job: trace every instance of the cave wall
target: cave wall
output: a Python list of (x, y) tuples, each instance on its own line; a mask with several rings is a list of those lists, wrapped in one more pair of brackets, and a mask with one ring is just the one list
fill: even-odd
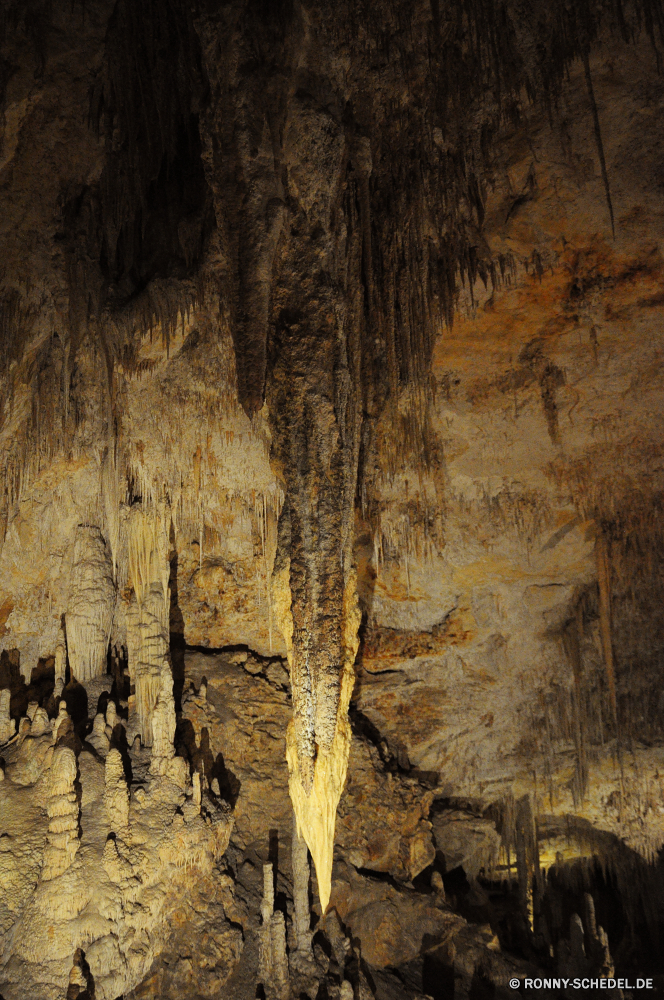
[[(321, 754), (334, 756), (345, 697), (351, 700), (350, 772), (337, 817), (336, 862), (408, 881), (431, 864), (430, 803), (462, 798), (499, 811), (527, 794), (537, 817), (573, 817), (613, 836), (649, 863), (662, 847), (661, 612), (662, 220), (660, 22), (656, 5), (557, 7), (538, 19), (512, 5), (319, 5), (95, 3), (3, 5), (1, 27), (0, 407), (1, 413), (0, 687), (12, 687), (11, 713), (19, 729), (27, 705), (80, 606), (76, 533), (93, 531), (113, 594), (100, 626), (116, 663), (135, 647), (142, 620), (136, 517), (148, 518), (147, 587), (161, 587), (163, 651), (156, 656), (140, 737), (149, 745), (167, 657), (171, 656), (178, 720), (189, 720), (196, 738), (185, 753), (200, 763), (204, 727), (221, 793), (235, 797), (235, 849), (248, 851), (290, 822), (283, 732), (266, 781), (249, 762), (254, 723), (228, 748), (223, 702), (263, 703), (247, 675), (266, 685), (270, 741), (294, 714), (290, 779), (309, 793)], [(212, 708), (187, 703), (186, 690), (209, 672)], [(353, 872), (331, 883), (341, 917), (362, 908), (344, 900)], [(353, 819), (366, 793), (372, 804), (367, 829)], [(391, 800), (387, 773), (408, 784)], [(155, 956), (131, 971), (135, 987)], [(133, 713), (138, 686), (118, 706)], [(194, 794), (185, 781), (172, 802)]]

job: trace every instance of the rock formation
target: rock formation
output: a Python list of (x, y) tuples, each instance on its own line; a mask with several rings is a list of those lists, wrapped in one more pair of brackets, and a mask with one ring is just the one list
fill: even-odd
[(88, 737), (88, 741), (101, 756), (105, 757), (109, 751), (110, 745), (109, 737), (106, 732), (106, 721), (105, 717), (102, 713), (98, 713), (93, 720), (92, 730)]
[(0, 693), (0, 744), (9, 741), (16, 731), (16, 722), (11, 718), (10, 711), (11, 692), (10, 689), (3, 689)]
[(53, 756), (49, 777), (49, 787), (46, 808), (48, 819), (47, 842), (44, 853), (44, 860), (41, 878), (46, 881), (56, 878), (70, 867), (79, 848), (79, 805), (74, 785), (77, 774), (77, 766), (75, 754), (67, 747), (62, 746), (57, 748)]
[(274, 910), (274, 876), (272, 863), (268, 863), (263, 866), (263, 901), (261, 907), (261, 921), (259, 945), (258, 982), (263, 986), (266, 996), (272, 1000), (288, 1000), (291, 994), (288, 964), (286, 953), (286, 942), (284, 916), (282, 912)]
[(190, 0), (86, 0), (80, 3), (0, 0), (0, 997), (6, 1000), (232, 998), (379, 1000), (504, 995), (514, 976), (663, 974), (664, 766), (663, 386), (663, 0), (473, 0)]
[(294, 913), (293, 921), (295, 944), (293, 960), (305, 964), (309, 961), (311, 954), (311, 941), (309, 895), (309, 888), (310, 872), (307, 845), (303, 838), (299, 836), (297, 828), (297, 821), (295, 821), (292, 839), (293, 901)]
[(127, 829), (129, 819), (129, 797), (124, 772), (124, 767), (121, 755), (116, 748), (107, 753), (105, 761), (105, 781), (104, 802), (109, 830), (114, 833), (118, 834)]
[[(589, 893), (584, 893), (584, 920), (576, 913), (572, 914), (569, 927), (569, 940), (561, 940), (558, 957), (558, 971), (560, 975), (572, 980), (576, 977), (607, 980), (615, 978), (615, 969), (609, 949), (608, 937), (602, 927), (596, 925), (594, 900)], [(606, 992), (617, 998), (622, 997), (622, 991), (616, 984)], [(570, 989), (565, 995), (572, 994)]]
[[(88, 525), (78, 525), (73, 546), (73, 561), (70, 592), (66, 615), (67, 645), (70, 666), (74, 677), (80, 682), (84, 683), (105, 673), (109, 641), (115, 603), (115, 589), (112, 576), (112, 567), (105, 542), (98, 528)], [(59, 645), (56, 649), (56, 657), (63, 654)]]

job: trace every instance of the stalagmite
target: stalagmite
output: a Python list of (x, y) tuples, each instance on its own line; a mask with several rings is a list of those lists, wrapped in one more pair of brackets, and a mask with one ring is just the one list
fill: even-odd
[(578, 914), (574, 913), (571, 917), (570, 922), (570, 950), (572, 959), (577, 969), (584, 969), (586, 957), (584, 938), (584, 930), (583, 923)]
[(352, 955), (352, 945), (350, 940), (336, 910), (332, 908), (325, 914), (325, 933), (330, 943), (336, 962), (340, 969), (344, 969), (348, 960)]
[(107, 728), (106, 733), (109, 738), (110, 739), (118, 722), (118, 717), (115, 702), (113, 701), (109, 701), (106, 710), (105, 722)]
[(61, 699), (58, 706), (58, 715), (53, 719), (52, 727), (55, 741), (59, 736), (61, 726), (71, 721), (67, 710), (67, 706), (65, 700)]
[(517, 866), (519, 889), (519, 896), (522, 913), (532, 931), (534, 919), (534, 896), (539, 890), (539, 882), (540, 876), (538, 846), (535, 824), (530, 797), (526, 795), (517, 801), (515, 823)]
[(95, 748), (100, 755), (105, 757), (108, 753), (110, 746), (110, 741), (106, 731), (106, 721), (103, 714), (98, 713), (93, 720), (93, 725), (91, 733), (87, 737), (88, 742)]
[[(175, 754), (174, 743), (176, 728), (176, 718), (173, 694), (173, 683), (170, 671), (164, 671), (161, 678), (161, 686), (154, 710), (152, 714), (151, 731), (152, 759), (150, 769), (152, 773), (161, 773)], [(199, 779), (199, 805), (200, 803), (200, 777)]]
[(169, 601), (166, 529), (164, 517), (149, 517), (140, 510), (133, 514), (129, 527), (128, 556), (130, 579), (134, 588), (134, 595), (127, 612), (127, 639), (129, 674), (135, 686), (135, 705), (138, 729), (144, 747), (152, 744), (152, 717), (162, 686), (162, 675), (170, 672), (169, 645)]
[(105, 780), (104, 803), (108, 822), (111, 832), (118, 833), (128, 828), (129, 806), (129, 797), (122, 758), (119, 750), (113, 749), (107, 754), (105, 762)]
[(201, 786), (200, 775), (197, 771), (193, 773), (192, 782), (192, 800), (199, 813), (202, 799), (201, 792)]
[(79, 848), (79, 806), (74, 785), (77, 774), (76, 757), (71, 749), (61, 746), (55, 750), (51, 765), (49, 784), (49, 791), (46, 807), (48, 818), (48, 833), (41, 878), (45, 881), (55, 878), (64, 872), (71, 864)]
[(16, 722), (11, 718), (10, 713), (11, 691), (8, 689), (3, 689), (0, 693), (0, 744), (4, 743), (13, 737), (16, 731)]
[(109, 878), (124, 889), (126, 889), (136, 884), (136, 879), (130, 863), (124, 858), (119, 853), (115, 838), (109, 836), (105, 844), (102, 859), (102, 865)]
[(130, 673), (135, 685), (135, 703), (138, 727), (143, 745), (150, 746), (152, 742), (152, 717), (162, 685), (162, 674), (166, 671), (170, 672), (168, 620), (164, 610), (164, 598), (160, 584), (154, 584), (140, 605), (133, 600), (127, 616), (128, 622), (127, 635)]
[(65, 631), (61, 620), (58, 632), (55, 651), (54, 664), (54, 672), (55, 678), (54, 695), (59, 698), (64, 687), (66, 670), (67, 656), (67, 652)]
[(74, 546), (74, 557), (67, 614), (67, 642), (72, 675), (82, 684), (106, 672), (107, 655), (115, 603), (115, 590), (111, 560), (104, 540), (98, 528), (88, 525), (78, 525)]
[(20, 719), (18, 728), (18, 732), (19, 740), (23, 740), (30, 734), (31, 730), (31, 724), (30, 720), (26, 715)]
[(272, 959), (272, 967), (273, 981), (270, 988), (267, 992), (268, 998), (271, 994), (278, 1000), (290, 1000), (290, 987), (286, 945), (285, 920), (284, 915), (281, 911), (277, 911), (272, 914), (271, 927)]
[(51, 731), (51, 727), (49, 718), (45, 709), (38, 707), (35, 712), (32, 720), (31, 733), (32, 737), (39, 737)]
[(88, 976), (84, 968), (84, 962), (82, 950), (77, 948), (69, 978), (66, 1000), (77, 1000), (80, 994), (87, 990), (88, 984)]
[(293, 897), (294, 911), (293, 925), (296, 944), (296, 953), (299, 960), (309, 961), (312, 955), (311, 948), (312, 934), (310, 928), (311, 919), (309, 901), (309, 888), (310, 872), (308, 856), (308, 849), (304, 838), (299, 835), (297, 827), (297, 822), (294, 818), (292, 841)]
[(596, 919), (594, 898), (588, 893), (584, 893), (584, 922), (589, 943), (588, 956), (592, 963), (592, 971), (598, 973), (601, 978), (610, 978), (614, 976), (614, 963), (610, 953), (608, 936), (603, 928), (597, 924)]
[[(559, 944), (558, 955), (558, 973), (571, 978), (589, 976), (607, 979), (614, 976), (614, 964), (609, 948), (608, 936), (602, 927), (596, 924), (594, 900), (589, 893), (584, 893), (584, 919), (574, 912), (570, 919), (568, 940), (562, 939)], [(620, 991), (614, 990), (612, 995), (621, 996)]]
[(259, 930), (259, 949), (258, 982), (265, 985), (269, 982), (271, 974), (271, 936), (270, 932), (271, 920), (274, 910), (274, 880), (272, 863), (263, 864), (263, 894), (261, 904), (261, 926)]
[(290, 1000), (290, 984), (287, 958), (284, 914), (280, 911), (274, 911), (274, 896), (273, 867), (271, 862), (263, 865), (263, 897), (261, 905), (261, 926), (259, 930), (259, 946), (258, 983), (263, 985), (267, 1000)]

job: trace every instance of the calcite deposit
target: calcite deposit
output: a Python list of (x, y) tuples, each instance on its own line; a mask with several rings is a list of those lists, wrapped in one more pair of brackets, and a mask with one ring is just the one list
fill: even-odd
[(664, 12), (661, 0), (338, 0), (72, 0), (0, 1), (0, 1000), (432, 1000), (515, 996), (510, 979), (648, 977), (664, 989), (663, 467)]

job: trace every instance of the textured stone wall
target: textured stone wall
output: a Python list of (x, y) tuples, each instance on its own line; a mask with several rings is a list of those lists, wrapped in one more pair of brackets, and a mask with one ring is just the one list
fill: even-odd
[[(439, 883), (453, 857), (473, 880), (497, 868), (520, 880), (510, 952), (534, 961), (579, 944), (550, 901), (592, 877), (555, 867), (560, 823), (575, 831), (572, 862), (597, 854), (612, 867), (632, 941), (659, 940), (655, 860), (664, 842), (662, 789), (662, 349), (662, 9), (656, 0), (535, 4), (479, 2), (278, 3), (127, 0), (51, 4), (3, 2), (0, 9), (0, 786), (9, 841), (0, 872), (10, 903), (2, 903), (0, 992), (8, 998), (47, 980), (43, 995), (93, 995), (174, 995), (195, 980), (201, 995), (255, 995), (262, 865), (270, 863), (278, 899), (264, 924), (276, 934), (277, 993), (313, 991), (324, 978), (335, 996), (399, 995), (365, 971), (420, 961), (418, 996), (430, 992), (425, 968), (450, 968), (468, 991), (479, 966), (495, 986), (505, 977), (491, 933), (467, 930), (465, 919), (488, 908)], [(210, 899), (209, 922), (185, 907), (178, 919), (197, 933), (219, 918), (223, 931), (191, 959), (187, 934), (167, 925), (177, 909), (168, 884), (181, 857), (197, 871), (183, 886)], [(301, 833), (314, 860), (312, 899), (331, 903), (337, 917), (318, 915), (329, 946), (291, 961), (304, 935), (305, 857)], [(291, 837), (295, 805), (297, 873), (266, 852), (275, 828), (286, 847)], [(52, 914), (56, 944), (28, 939), (26, 928)]]

